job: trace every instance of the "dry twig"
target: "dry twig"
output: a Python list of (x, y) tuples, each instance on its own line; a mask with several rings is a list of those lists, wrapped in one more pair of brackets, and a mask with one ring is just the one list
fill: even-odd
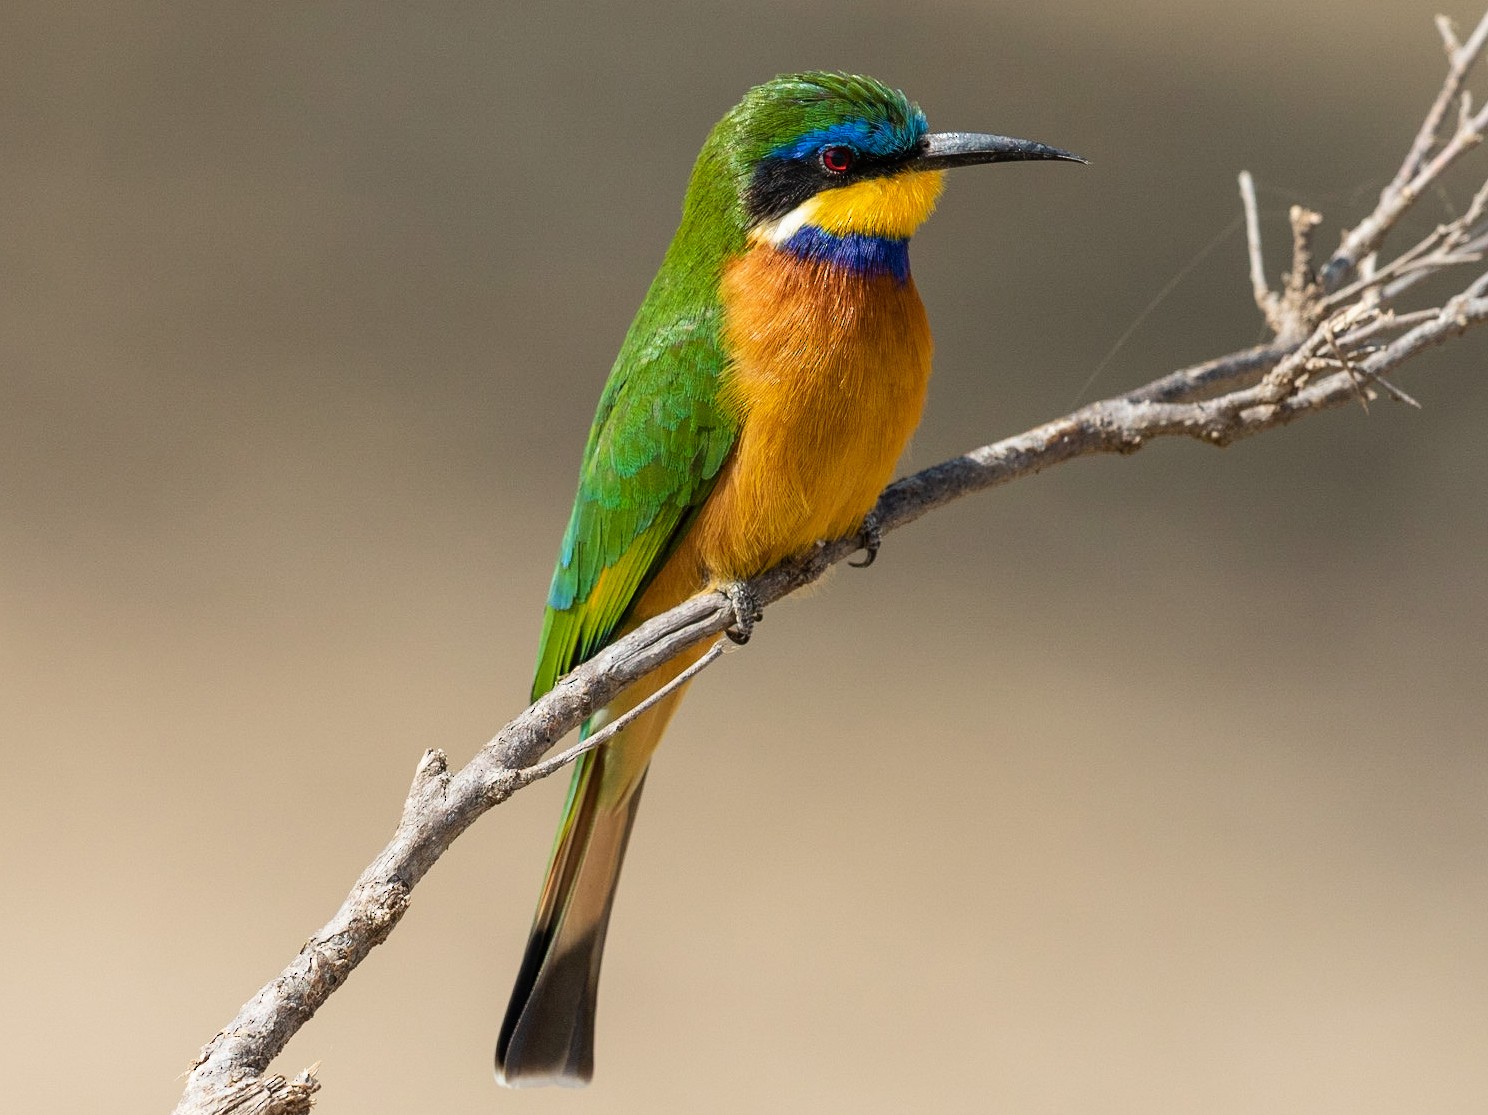
[[(1472, 113), (1470, 97), (1462, 87), (1481, 55), (1488, 37), (1488, 13), (1484, 14), (1469, 38), (1459, 45), (1449, 23), (1439, 19), (1437, 24), (1449, 52), (1448, 74), (1395, 176), (1383, 190), (1375, 210), (1343, 237), (1342, 243), (1322, 272), (1322, 286), (1332, 293), (1357, 271), (1360, 260), (1379, 248), (1387, 233), (1420, 197), (1464, 153), (1481, 141), (1484, 127), (1488, 125), (1488, 108)], [(1454, 101), (1460, 108), (1454, 133), (1442, 144), (1440, 132), (1444, 120)]]
[[(1271, 291), (1265, 279), (1253, 182), (1241, 175), (1253, 296), (1275, 335), (1275, 341), (1171, 373), (1124, 395), (1092, 404), (1019, 435), (989, 444), (898, 481), (882, 494), (876, 512), (882, 533), (890, 532), (951, 501), (1092, 453), (1133, 453), (1155, 437), (1182, 436), (1221, 446), (1356, 399), (1368, 400), (1375, 384), (1401, 402), (1415, 402), (1382, 378), (1426, 350), (1488, 320), (1488, 272), (1437, 307), (1398, 308), (1399, 297), (1426, 277), (1481, 260), (1488, 244), (1488, 182), (1480, 188), (1466, 212), (1391, 260), (1377, 261), (1386, 233), (1484, 132), (1488, 108), (1474, 113), (1463, 84), (1488, 42), (1488, 13), (1464, 43), (1439, 21), (1449, 60), (1448, 74), (1406, 156), (1372, 212), (1348, 233), (1319, 276), (1313, 274), (1310, 239), (1319, 217), (1300, 207), (1292, 212), (1293, 259), (1281, 293)], [(361, 875), (335, 915), (203, 1050), (190, 1074), (176, 1115), (232, 1112), (289, 1115), (307, 1110), (317, 1085), (311, 1069), (292, 1081), (262, 1075), (287, 1042), (404, 915), (412, 889), (457, 836), (487, 810), (600, 741), (599, 735), (543, 762), (551, 746), (636, 680), (680, 652), (720, 633), (735, 620), (732, 604), (719, 593), (705, 593), (646, 623), (567, 675), (552, 691), (510, 722), (460, 770), (451, 772), (443, 751), (428, 751), (419, 762), (393, 838)], [(857, 549), (855, 539), (820, 542), (812, 553), (766, 572), (750, 586), (765, 605), (809, 583)], [(715, 647), (679, 680), (680, 684), (721, 656)], [(1453, 103), (1459, 107), (1453, 133), (1443, 141), (1442, 126)]]

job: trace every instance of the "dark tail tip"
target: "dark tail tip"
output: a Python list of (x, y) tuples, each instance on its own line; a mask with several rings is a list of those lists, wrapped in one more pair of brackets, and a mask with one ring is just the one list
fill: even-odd
[(552, 930), (533, 932), (499, 1035), (495, 1055), (497, 1082), (509, 1087), (555, 1086), (580, 1087), (589, 1082), (593, 1076), (595, 1017), (598, 965), (602, 944), (591, 934), (560, 954), (552, 954), (553, 935)]
[(578, 1087), (588, 1083), (593, 1075), (597, 991), (603, 950), (617, 879), (645, 778), (638, 782), (621, 809), (610, 811), (596, 807), (599, 779), (591, 776), (582, 783), (579, 808), (550, 865), (550, 875), (496, 1045), (495, 1065), (498, 1082), (511, 1087), (555, 1085)]

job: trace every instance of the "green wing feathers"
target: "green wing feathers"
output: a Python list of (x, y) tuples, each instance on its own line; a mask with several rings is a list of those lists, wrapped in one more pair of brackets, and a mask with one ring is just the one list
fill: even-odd
[(718, 383), (723, 364), (715, 311), (700, 313), (655, 330), (644, 312), (637, 318), (603, 393), (585, 451), (578, 491), (550, 588), (532, 698), (546, 693), (563, 674), (595, 653), (607, 641), (661, 565), (712, 488), (737, 434), (736, 422), (718, 406)]

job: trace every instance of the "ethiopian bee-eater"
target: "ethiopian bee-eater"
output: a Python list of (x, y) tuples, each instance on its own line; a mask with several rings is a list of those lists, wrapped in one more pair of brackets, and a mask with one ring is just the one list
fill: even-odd
[[(1083, 160), (1041, 143), (981, 133), (929, 133), (924, 114), (901, 93), (867, 77), (817, 72), (778, 77), (753, 89), (711, 130), (693, 169), (678, 230), (619, 351), (587, 440), (575, 500), (548, 596), (533, 698), (620, 634), (704, 589), (739, 583), (823, 540), (863, 532), (866, 546), (877, 545), (864, 523), (920, 418), (931, 366), (932, 336), (909, 269), (908, 241), (937, 204), (946, 168), (1014, 160)], [(584, 1084), (592, 1075), (596, 996), (602, 950), (621, 863), (652, 753), (683, 691), (680, 686), (577, 762), (529, 941), (495, 1051), (498, 1078), (507, 1085)], [(699, 647), (636, 683), (584, 727), (591, 733), (654, 694), (704, 652)]]

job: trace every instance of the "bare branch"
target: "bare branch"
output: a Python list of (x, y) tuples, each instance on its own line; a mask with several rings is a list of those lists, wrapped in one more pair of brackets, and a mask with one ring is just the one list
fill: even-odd
[[(1376, 259), (1387, 231), (1479, 136), (1488, 120), (1488, 109), (1473, 115), (1462, 84), (1488, 41), (1488, 14), (1461, 46), (1447, 24), (1438, 22), (1449, 53), (1449, 73), (1399, 171), (1373, 211), (1346, 236), (1319, 279), (1313, 273), (1311, 240), (1319, 215), (1297, 206), (1292, 209), (1292, 263), (1281, 295), (1266, 285), (1253, 180), (1241, 174), (1252, 294), (1277, 336), (1273, 342), (1180, 369), (1139, 387), (901, 479), (883, 492), (874, 513), (885, 535), (954, 500), (1093, 453), (1133, 453), (1158, 437), (1186, 437), (1219, 447), (1355, 400), (1368, 402), (1375, 387), (1406, 405), (1420, 404), (1384, 379), (1423, 352), (1488, 321), (1488, 271), (1439, 306), (1396, 307), (1397, 300), (1422, 279), (1480, 260), (1488, 253), (1488, 181), (1479, 189), (1467, 211), (1392, 259)], [(451, 773), (444, 752), (432, 749), (419, 760), (393, 837), (362, 874), (335, 914), (200, 1052), (176, 1114), (302, 1115), (318, 1086), (311, 1068), (292, 1081), (264, 1074), (286, 1043), (400, 921), (415, 886), (456, 838), (482, 814), (519, 789), (573, 761), (648, 707), (645, 703), (556, 756), (542, 758), (555, 744), (655, 668), (733, 625), (735, 608), (720, 592), (698, 595), (605, 647), (508, 724), (459, 770)], [(755, 578), (748, 586), (764, 606), (808, 584), (859, 549), (858, 539), (827, 541)], [(652, 699), (674, 692), (723, 655), (715, 644)], [(1442, 122), (1454, 100), (1462, 106), (1456, 132), (1433, 156)]]
[[(1488, 13), (1484, 14), (1469, 39), (1450, 54), (1448, 73), (1396, 175), (1382, 191), (1375, 210), (1343, 237), (1342, 243), (1322, 272), (1322, 286), (1327, 293), (1337, 289), (1357, 269), (1358, 261), (1376, 249), (1404, 213), (1419, 197), (1426, 186), (1437, 179), (1458, 157), (1481, 140), (1488, 113), (1471, 114), (1464, 94), (1455, 133), (1428, 164), (1427, 155), (1438, 144), (1441, 125), (1451, 104), (1462, 95), (1463, 84), (1488, 43)], [(1457, 41), (1449, 25), (1439, 20), (1437, 25), (1447, 43)]]
[[(1438, 16), (1437, 25), (1449, 50), (1449, 69), (1440, 92), (1425, 116), (1422, 125), (1396, 175), (1386, 190), (1402, 191), (1419, 170), (1427, 154), (1438, 140), (1440, 127), (1452, 103), (1462, 92), (1464, 82), (1488, 41), (1488, 14), (1486, 12), (1465, 44), (1456, 45), (1456, 37), (1449, 21)], [(1462, 130), (1463, 121), (1459, 119), (1458, 132)]]
[(585, 753), (599, 747), (630, 724), (643, 713), (685, 685), (695, 676), (725, 653), (725, 646), (720, 642), (713, 645), (705, 654), (652, 694), (622, 715), (574, 745), (518, 772), (517, 781), (523, 786), (546, 777), (574, 761)]
[(1447, 16), (1438, 14), (1435, 18), (1435, 22), (1442, 39), (1449, 61), (1461, 48), (1452, 22)]
[(1238, 177), (1246, 229), (1247, 250), (1253, 297), (1273, 334), (1280, 342), (1295, 342), (1317, 321), (1319, 305), (1319, 288), (1313, 268), (1312, 236), (1322, 219), (1320, 215), (1301, 206), (1292, 205), (1289, 216), (1293, 234), (1292, 259), (1281, 294), (1271, 290), (1265, 277), (1261, 233), (1253, 178), (1249, 171), (1242, 171)]
[(318, 1066), (314, 1066), (290, 1081), (281, 1076), (274, 1076), (257, 1080), (249, 1079), (229, 1087), (219, 1098), (216, 1110), (226, 1115), (308, 1115), (313, 1105), (313, 1096), (321, 1087), (315, 1076)]
[(1304, 332), (1318, 317), (1319, 290), (1313, 264), (1312, 240), (1317, 227), (1322, 221), (1321, 215), (1300, 205), (1293, 205), (1288, 213), (1293, 235), (1292, 263), (1287, 275), (1282, 300), (1283, 316), (1287, 329), (1296, 333)]
[(1254, 301), (1275, 334), (1280, 332), (1280, 323), (1278, 313), (1278, 296), (1270, 290), (1264, 269), (1261, 232), (1253, 177), (1248, 170), (1240, 172), (1238, 179), (1245, 219), (1249, 271)]

